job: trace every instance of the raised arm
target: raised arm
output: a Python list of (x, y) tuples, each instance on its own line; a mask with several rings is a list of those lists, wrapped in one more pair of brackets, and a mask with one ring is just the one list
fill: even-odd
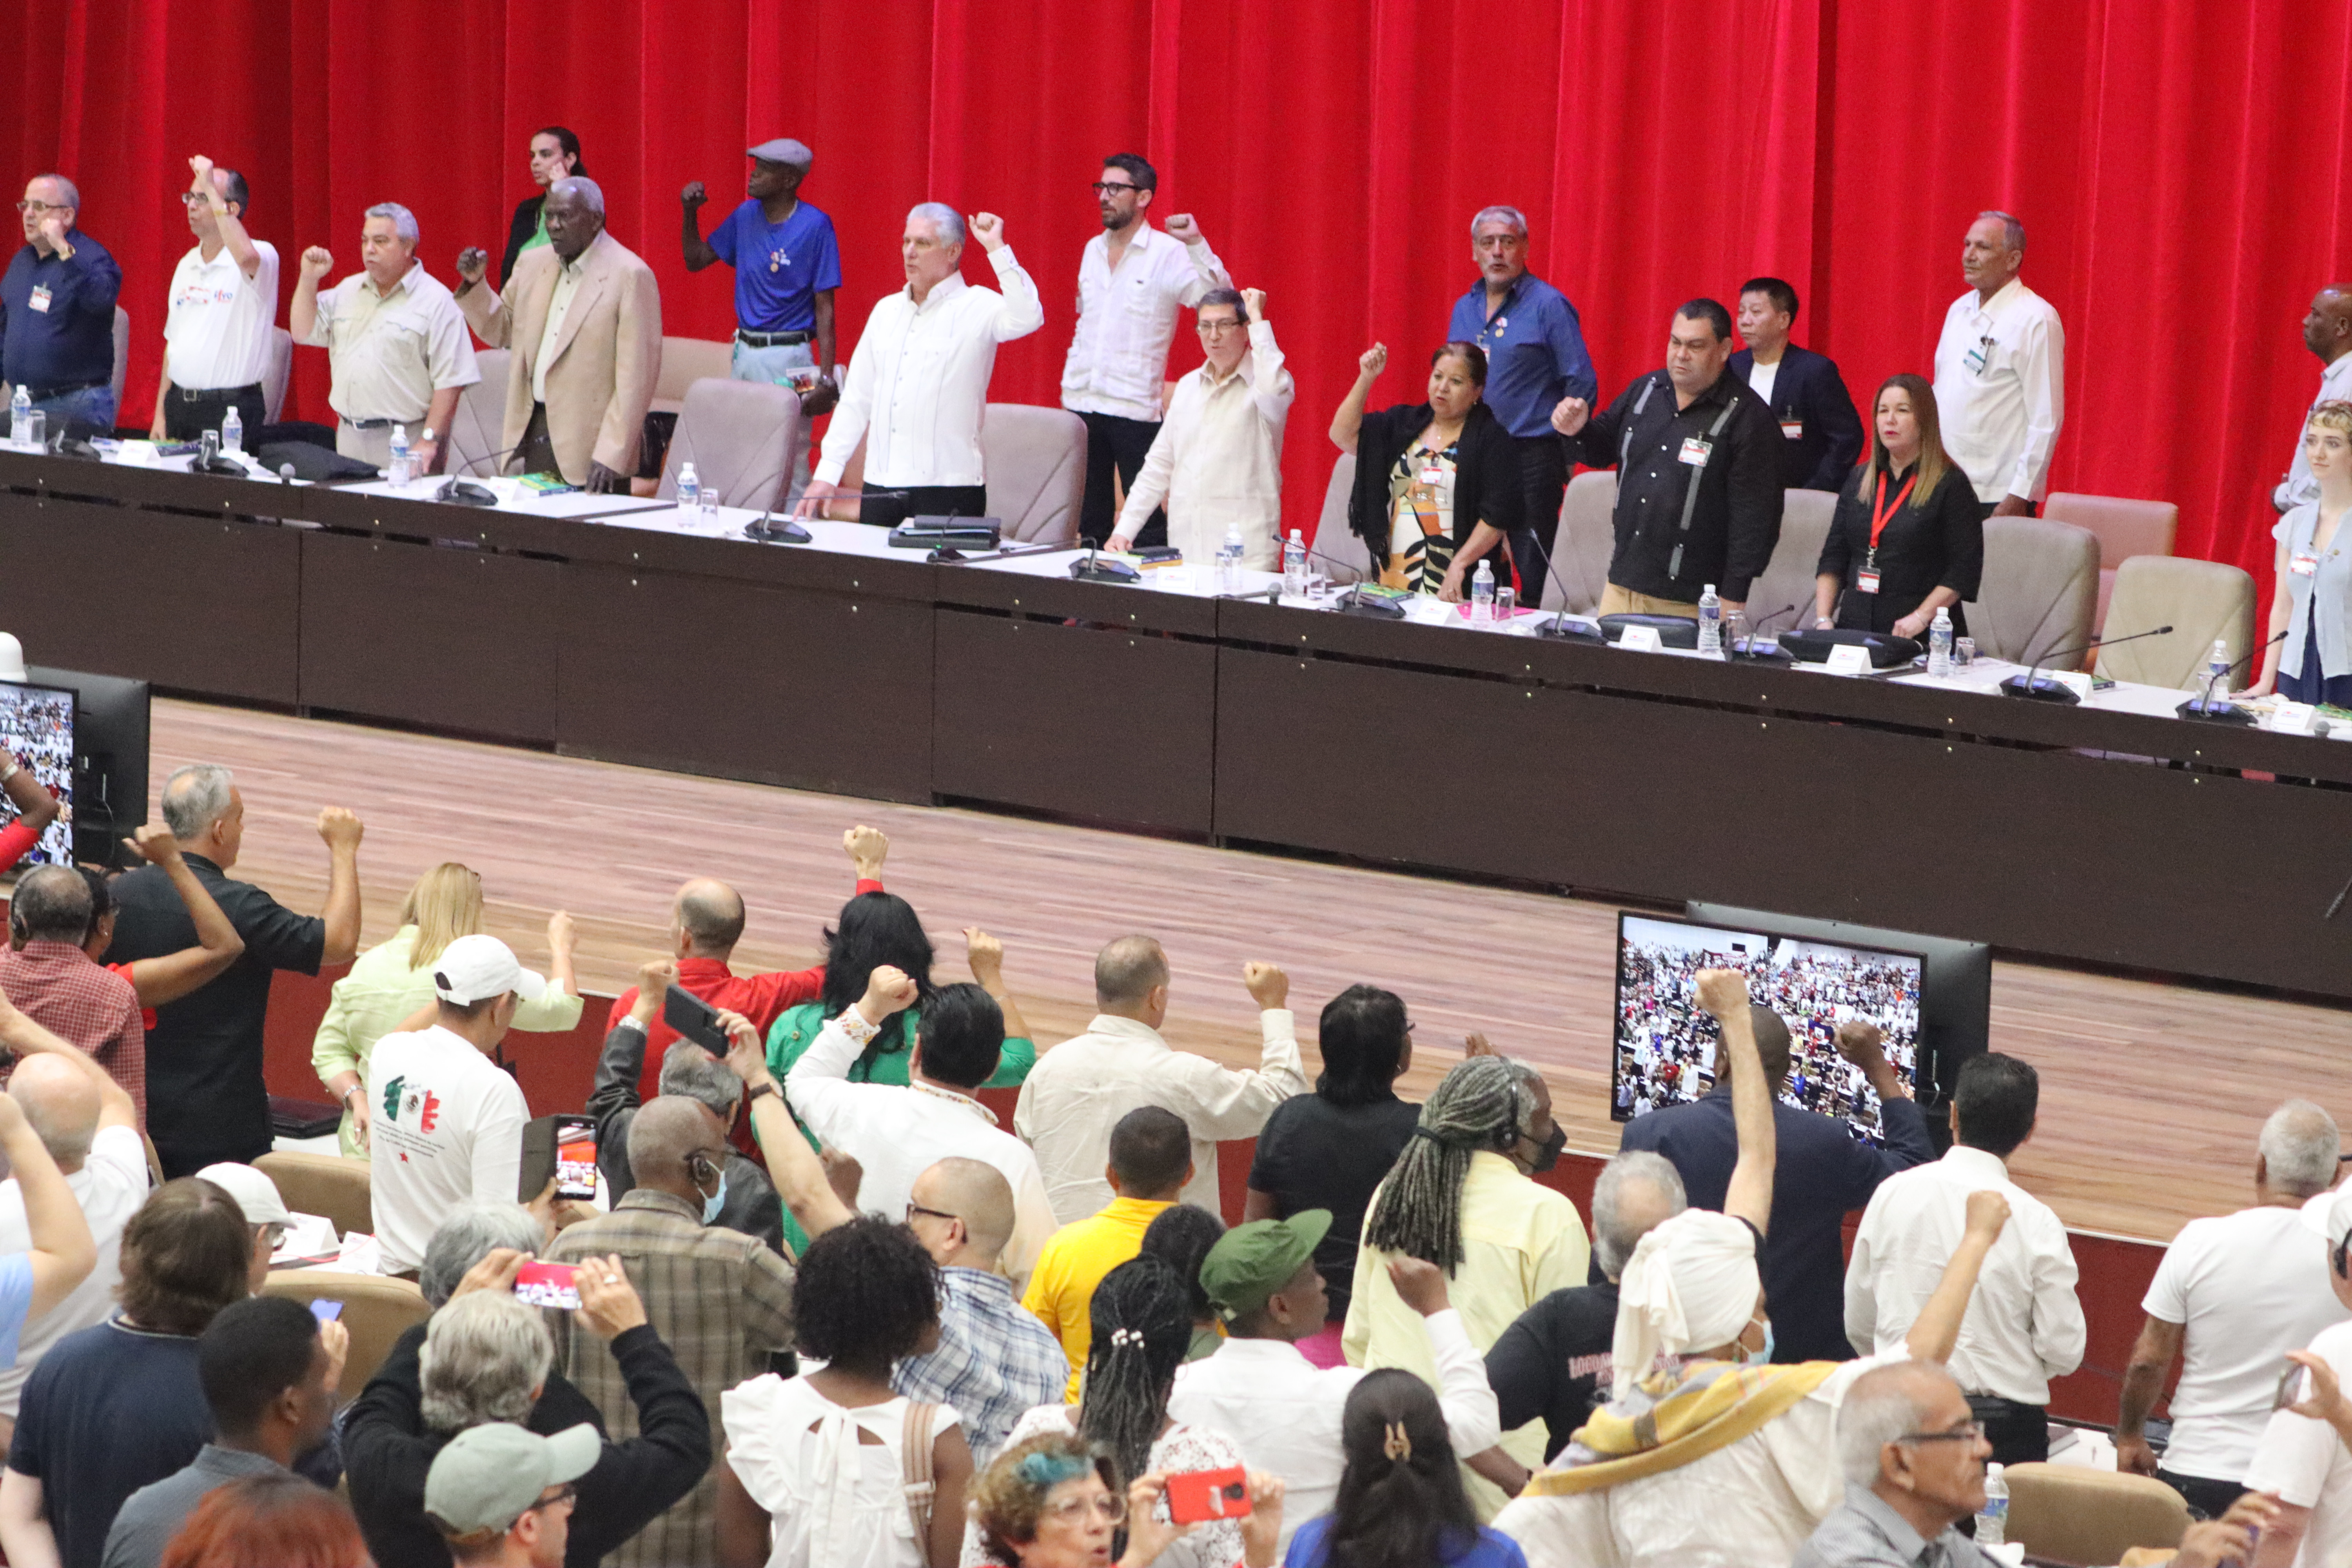
[(1003, 220), (994, 214), (981, 212), (969, 218), (969, 232), (982, 244), (999, 283), (1003, 302), (997, 312), (993, 326), (995, 340), (1001, 343), (1014, 341), (1037, 331), (1045, 323), (1042, 302), (1033, 279), (1018, 262), (1003, 238)]
[(226, 199), (227, 175), (216, 170), (209, 158), (198, 154), (189, 160), (193, 176), (191, 193), (208, 199), (216, 229), (227, 251), (248, 280), (257, 279), (261, 258), (239, 216), (228, 212)]
[(361, 900), (357, 871), (357, 853), (364, 826), (354, 814), (341, 807), (326, 807), (320, 813), (317, 828), (329, 847), (331, 858), (329, 885), (323, 913), (325, 932), (320, 962), (325, 966), (349, 963), (356, 956), (361, 921)]
[(1333, 416), (1329, 431), (1330, 439), (1343, 452), (1355, 455), (1370, 389), (1385, 368), (1389, 353), (1383, 343), (1376, 342), (1360, 357), (1360, 374)]
[(1733, 1108), (1738, 1155), (1727, 1185), (1723, 1213), (1749, 1222), (1760, 1235), (1768, 1230), (1777, 1160), (1777, 1139), (1770, 1086), (1765, 1078), (1754, 1037), (1750, 1002), (1746, 977), (1735, 970), (1710, 969), (1697, 973), (1696, 984), (1700, 1005), (1718, 1022), (1721, 1054), (1718, 1070), (1727, 1066), (1731, 1075)]
[(1968, 1195), (1966, 1228), (1960, 1243), (1947, 1264), (1938, 1284), (1906, 1337), (1906, 1351), (1914, 1360), (1947, 1361), (1952, 1353), (1963, 1319), (1986, 1256), (2010, 1217), (2008, 1202), (1998, 1191), (1983, 1190)]
[(96, 1248), (85, 1217), (63, 1174), (12, 1097), (0, 1094), (0, 1144), (20, 1185), (31, 1244), (28, 1260), (33, 1278), (27, 1320), (47, 1314), (89, 1275), (97, 1260)]
[(1003, 947), (1001, 941), (977, 927), (965, 928), (963, 932), (968, 945), (969, 963), (975, 981), (999, 1005), (1003, 1016), (1004, 1036), (1009, 1039), (1033, 1037), (1016, 1003), (1003, 978)]
[(682, 223), (682, 248), (684, 263), (690, 273), (701, 270), (719, 262), (720, 258), (700, 232), (698, 217), (700, 208), (708, 199), (704, 183), (698, 180), (684, 185), (681, 194)]
[(666, 957), (648, 961), (640, 966), (637, 994), (630, 1012), (611, 1028), (601, 1050), (585, 1110), (602, 1128), (607, 1120), (621, 1110), (636, 1109), (640, 1103), (639, 1089), (649, 1026), (661, 1010), (668, 984), (676, 981), (677, 962)]
[(320, 321), (318, 307), (320, 282), (334, 264), (331, 251), (314, 245), (306, 248), (299, 258), (297, 285), (289, 305), (289, 330), (296, 342), (314, 346), (327, 346), (328, 339), (319, 331)]
[(37, 836), (57, 820), (62, 809), (60, 802), (38, 781), (32, 770), (5, 746), (0, 746), (0, 793), (5, 793), (28, 830)]
[(719, 1016), (730, 1042), (727, 1064), (747, 1086), (751, 1123), (767, 1169), (782, 1204), (811, 1239), (856, 1217), (853, 1208), (835, 1192), (821, 1160), (794, 1125), (780, 1089), (768, 1068), (764, 1046), (758, 1029), (740, 1015), (722, 1012)]
[(187, 865), (174, 837), (164, 825), (149, 825), (124, 842), (142, 858), (164, 871), (190, 915), (197, 936), (197, 945), (155, 958), (136, 960), (131, 965), (131, 978), (142, 1006), (156, 1007), (188, 995), (226, 971), (244, 953), (245, 943), (227, 917)]

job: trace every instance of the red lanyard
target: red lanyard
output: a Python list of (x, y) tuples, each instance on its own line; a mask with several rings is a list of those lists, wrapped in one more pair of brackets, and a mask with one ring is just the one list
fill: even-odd
[(1886, 475), (1883, 470), (1877, 477), (1869, 552), (1874, 559), (1880, 538), (1891, 519), (1902, 510), (1916, 481), (1917, 476), (1916, 470), (1898, 492), (1891, 508), (1885, 505)]

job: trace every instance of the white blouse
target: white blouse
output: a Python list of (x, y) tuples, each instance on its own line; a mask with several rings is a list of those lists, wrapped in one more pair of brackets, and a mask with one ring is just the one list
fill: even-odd
[[(875, 1406), (844, 1407), (817, 1392), (803, 1376), (787, 1380), (769, 1373), (722, 1393), (720, 1405), (730, 1464), (751, 1498), (772, 1516), (769, 1568), (928, 1568), (927, 1543), (917, 1540), (908, 1499), (901, 1447), (908, 1401), (904, 1395)], [(933, 1427), (935, 1435), (961, 1423), (952, 1407), (942, 1407)]]

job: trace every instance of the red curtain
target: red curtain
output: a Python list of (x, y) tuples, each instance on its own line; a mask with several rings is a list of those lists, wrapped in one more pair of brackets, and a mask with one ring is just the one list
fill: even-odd
[[(134, 342), (127, 417), (144, 417), (159, 364), (162, 294), (186, 236), (176, 196), (193, 152), (245, 170), (257, 194), (253, 227), (281, 248), (288, 292), (300, 246), (325, 243), (351, 268), (362, 207), (394, 198), (419, 214), (426, 263), (446, 279), (462, 245), (500, 246), (533, 128), (556, 121), (579, 131), (619, 237), (656, 265), (669, 332), (720, 337), (732, 323), (730, 275), (687, 276), (678, 258), (677, 191), (698, 177), (713, 189), (707, 224), (739, 193), (748, 142), (793, 133), (818, 153), (806, 196), (833, 214), (842, 237), (844, 353), (875, 300), (898, 283), (894, 243), (905, 208), (921, 198), (997, 211), (1046, 298), (1046, 328), (1000, 355), (995, 397), (1051, 404), (1071, 326), (1076, 251), (1095, 227), (1087, 185), (1109, 151), (1141, 150), (1163, 173), (1158, 215), (1191, 210), (1243, 284), (1262, 287), (1299, 386), (1284, 466), (1290, 522), (1312, 528), (1334, 456), (1324, 426), (1370, 341), (1397, 351), (1377, 401), (1416, 399), (1420, 362), (1471, 279), (1467, 218), (1490, 201), (1528, 211), (1537, 268), (1577, 301), (1606, 395), (1659, 362), (1673, 305), (1774, 271), (1805, 295), (1798, 339), (1837, 357), (1860, 401), (1889, 373), (1927, 369), (1942, 311), (1959, 292), (1959, 236), (1980, 207), (2020, 212), (2032, 235), (2025, 276), (2063, 315), (2070, 372), (2054, 487), (2179, 502), (2181, 550), (2269, 572), (2267, 490), (2284, 468), (2319, 369), (2296, 335), (2308, 295), (2346, 270), (2352, 11), (2333, 0), (1911, 0), (1899, 6), (1816, 0), (576, 0), (556, 6), (470, 0), (0, 0), (0, 26), (19, 43), (3, 147), (20, 178), (58, 167), (83, 189), (83, 224), (122, 260)], [(324, 356), (297, 354), (295, 409), (323, 411)], [(1173, 367), (1197, 363), (1182, 333)]]

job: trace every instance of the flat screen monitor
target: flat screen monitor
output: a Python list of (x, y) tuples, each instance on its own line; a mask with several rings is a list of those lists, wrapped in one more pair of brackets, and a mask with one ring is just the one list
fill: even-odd
[(1810, 941), (1628, 912), (1620, 914), (1611, 1113), (1619, 1121), (1706, 1096), (1716, 1083), (1718, 1038), (1717, 1023), (1697, 1004), (1695, 975), (1706, 968), (1730, 968), (1747, 973), (1752, 1000), (1780, 1014), (1790, 1034), (1791, 1064), (1780, 1098), (1788, 1103), (1841, 1120), (1858, 1141), (1877, 1146), (1885, 1138), (1878, 1100), (1857, 1068), (1839, 1057), (1833, 1041), (1838, 1026), (1859, 1017), (1879, 1026), (1887, 1059), (1901, 1078), (1915, 1079), (1923, 962), (1917, 953)]
[[(1921, 1064), (1916, 1079), (1922, 1109), (1938, 1113), (1949, 1105), (1961, 1065), (1989, 1049), (1991, 950), (1987, 944), (1858, 925), (1834, 920), (1807, 918), (1695, 901), (1685, 905), (1685, 916), (1695, 921), (1819, 942), (1840, 942), (1918, 952), (1926, 961), (1921, 1003)], [(1947, 1124), (1940, 1115), (1929, 1116), (1930, 1131), (1940, 1140)]]
[[(0, 744), (15, 754), (37, 780), (69, 806), (73, 804), (73, 763), (75, 755), (77, 699), (73, 689), (39, 684), (0, 682)], [(71, 831), (61, 813), (21, 863), (24, 868), (38, 865), (69, 865), (73, 862)], [(14, 806), (0, 805), (0, 815), (14, 819)]]
[(122, 856), (119, 842), (148, 821), (151, 701), (148, 681), (43, 667), (29, 667), (28, 679), (37, 685), (71, 689), (78, 699), (74, 766), (75, 852), (79, 860), (100, 865), (118, 863)]

